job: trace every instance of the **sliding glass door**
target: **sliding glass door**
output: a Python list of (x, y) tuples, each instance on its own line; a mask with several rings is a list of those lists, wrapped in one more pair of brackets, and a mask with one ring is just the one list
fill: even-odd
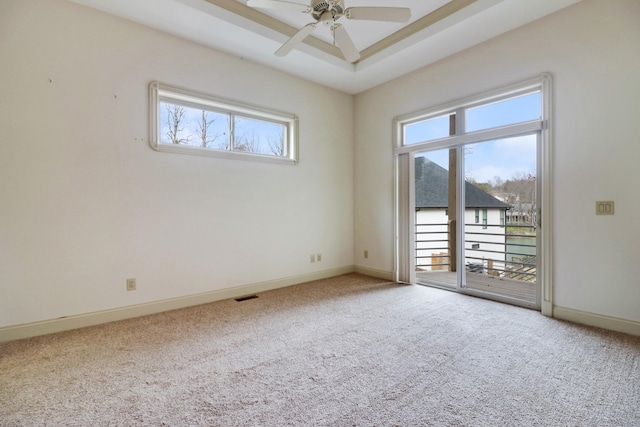
[(541, 215), (549, 210), (548, 143), (548, 113), (545, 109), (546, 79), (542, 79), (506, 91), (472, 99), (399, 118), (398, 123), (398, 205), (399, 248), (398, 276), (400, 280), (442, 287), (462, 292), (530, 307), (541, 308), (546, 313), (550, 304), (549, 266), (543, 261), (549, 259), (548, 230), (541, 230)]
[(526, 306), (539, 306), (537, 273), (537, 230), (536, 221), (538, 205), (537, 170), (537, 134), (529, 135), (465, 145), (464, 150), (465, 195), (464, 200), (464, 259), (465, 271), (463, 283), (465, 289)]
[[(537, 256), (537, 229), (536, 222), (538, 202), (537, 175), (537, 134), (464, 145), (458, 149), (436, 150), (416, 153), (414, 160), (415, 254), (415, 282), (460, 290), (527, 306), (538, 307)], [(458, 188), (457, 171), (459, 167), (464, 178), (462, 186)], [(457, 162), (457, 151), (463, 152), (463, 161)], [(459, 199), (464, 202), (458, 206)]]
[(455, 166), (450, 168), (450, 160), (455, 160), (455, 154), (448, 149), (417, 153), (414, 162), (415, 251), (416, 281), (449, 288), (457, 288), (458, 279), (456, 273), (457, 268), (456, 231), (456, 212), (452, 207), (456, 205), (455, 196)]

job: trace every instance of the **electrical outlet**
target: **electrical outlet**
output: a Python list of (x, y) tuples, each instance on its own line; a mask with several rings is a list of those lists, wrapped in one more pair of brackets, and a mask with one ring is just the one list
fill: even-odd
[(310, 263), (314, 263), (315, 261), (315, 254), (311, 254), (310, 257)]
[(126, 280), (126, 285), (127, 291), (131, 291), (136, 290), (136, 279), (134, 278), (130, 278)]
[(317, 253), (316, 258), (318, 262), (321, 262), (322, 260), (322, 255), (321, 253)]
[(368, 259), (369, 254), (368, 251), (368, 250), (364, 250), (364, 258), (367, 259)]
[(596, 215), (614, 215), (614, 202), (612, 201), (596, 201)]

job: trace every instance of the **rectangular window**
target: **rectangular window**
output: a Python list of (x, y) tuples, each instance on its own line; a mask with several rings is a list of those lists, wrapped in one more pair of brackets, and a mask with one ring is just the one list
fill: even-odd
[(151, 126), (150, 146), (159, 151), (238, 159), (295, 164), (297, 160), (297, 127), (298, 121), (295, 115), (226, 100), (153, 82), (150, 86)]
[(541, 114), (541, 93), (539, 90), (535, 92), (490, 103), (467, 109), (465, 122), (466, 126), (466, 132), (470, 132), (524, 122), (536, 120), (540, 120)]
[(500, 226), (503, 227), (505, 226), (505, 210), (500, 210)]
[(483, 209), (482, 214), (482, 219), (483, 229), (487, 229), (487, 222), (488, 224), (487, 215), (487, 209)]
[(544, 100), (542, 88), (538, 82), (532, 82), (529, 84), (519, 84), (507, 89), (475, 96), (433, 108), (395, 118), (396, 128), (395, 143), (397, 155), (421, 150), (431, 150), (458, 145), (501, 138), (516, 134), (532, 134), (540, 130), (544, 122), (542, 116)]
[(479, 208), (476, 208), (475, 211), (475, 223), (478, 224), (479, 222)]

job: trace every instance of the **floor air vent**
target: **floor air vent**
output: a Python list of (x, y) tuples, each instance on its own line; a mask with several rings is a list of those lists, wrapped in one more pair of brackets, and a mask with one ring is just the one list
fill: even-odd
[(246, 301), (249, 300), (258, 298), (258, 296), (256, 295), (251, 295), (247, 296), (241, 297), (235, 299), (235, 301), (240, 302)]

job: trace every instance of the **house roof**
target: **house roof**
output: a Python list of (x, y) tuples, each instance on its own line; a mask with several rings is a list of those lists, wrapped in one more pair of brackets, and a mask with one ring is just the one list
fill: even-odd
[[(417, 157), (415, 160), (415, 208), (447, 208), (448, 204), (448, 191), (449, 171), (424, 157)], [(470, 183), (465, 180), (465, 203), (467, 208), (489, 208), (508, 209), (509, 205), (504, 203), (491, 195)]]

